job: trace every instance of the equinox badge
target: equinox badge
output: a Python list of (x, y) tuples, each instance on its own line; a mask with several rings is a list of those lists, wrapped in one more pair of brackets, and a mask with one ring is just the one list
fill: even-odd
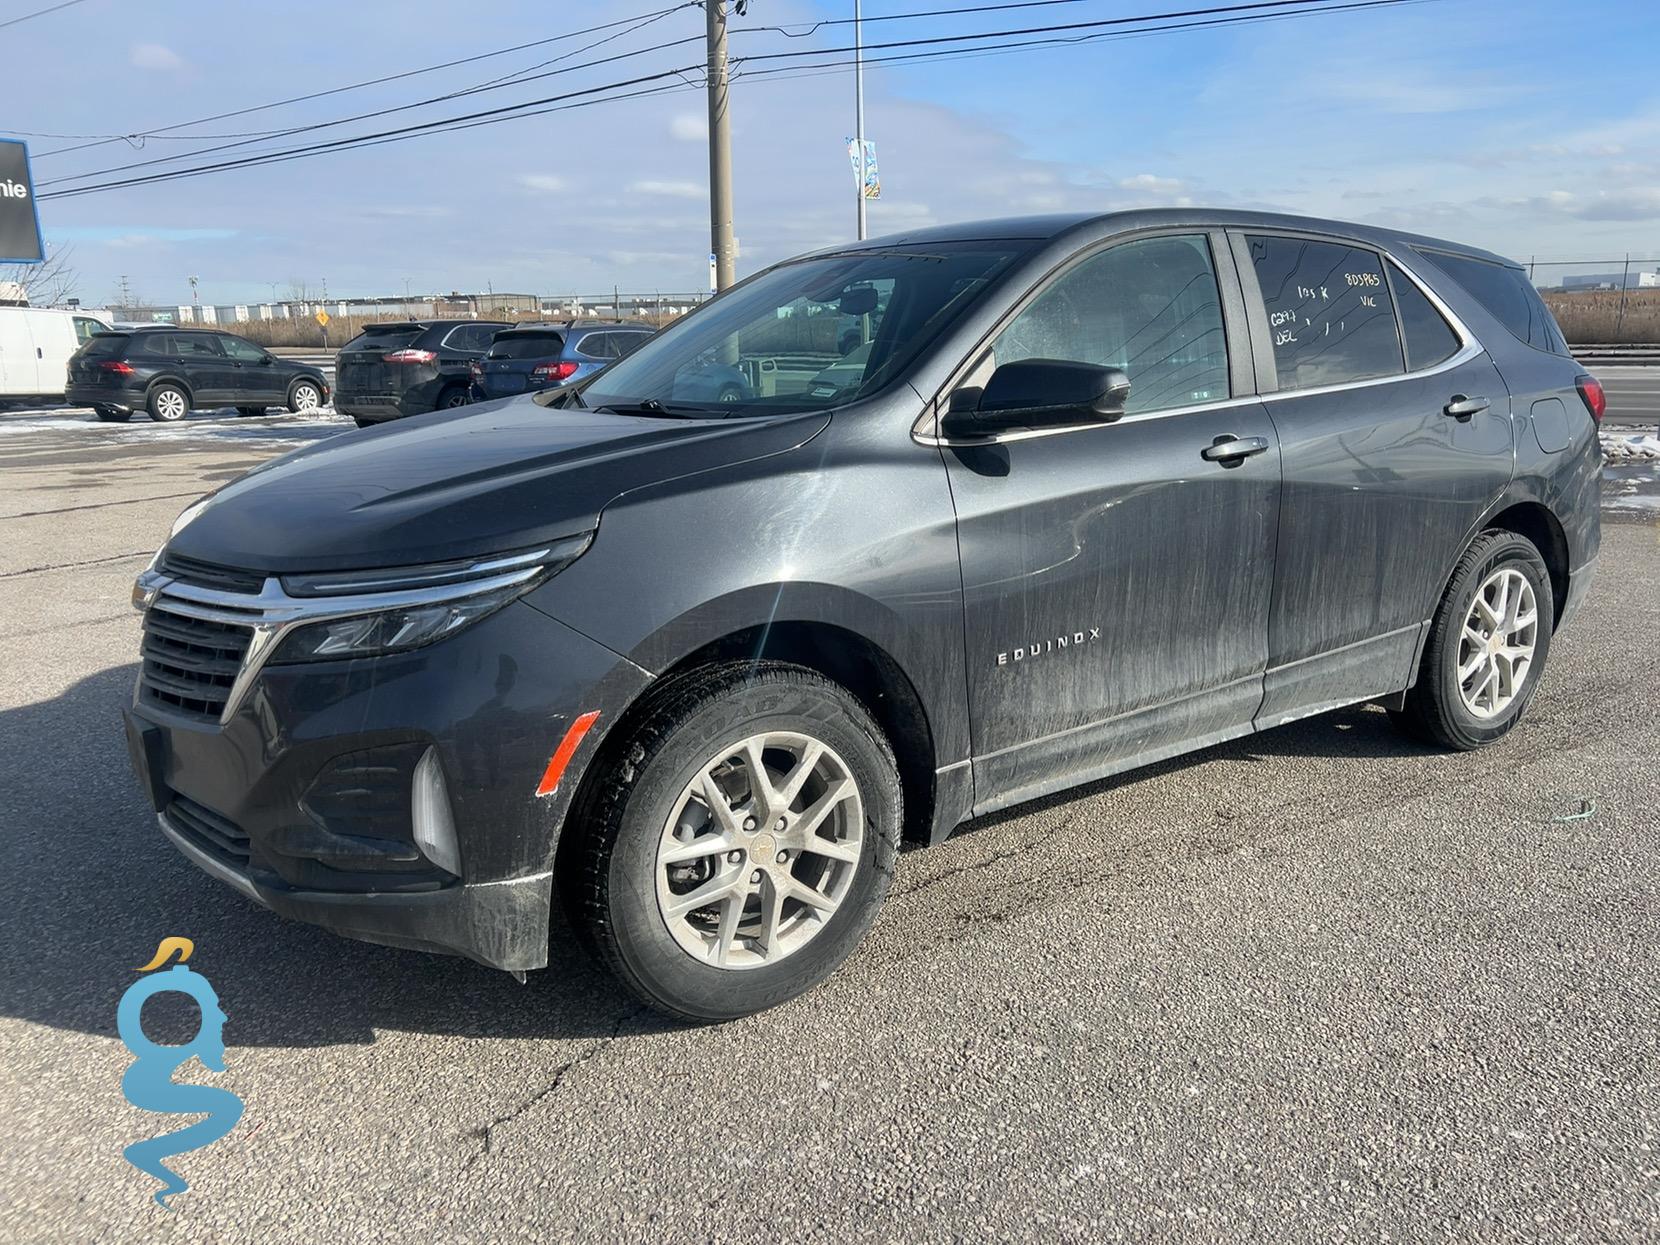
[(1091, 627), (1084, 631), (1078, 631), (1069, 635), (1034, 641), (1029, 645), (998, 653), (996, 660), (997, 666), (1003, 666), (1089, 643), (1100, 639), (1099, 627)]

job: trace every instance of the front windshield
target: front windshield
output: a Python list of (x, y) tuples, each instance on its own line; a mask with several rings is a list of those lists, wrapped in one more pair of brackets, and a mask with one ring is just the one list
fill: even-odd
[(856, 252), (786, 263), (764, 273), (660, 333), (632, 354), (600, 372), (580, 394), (583, 405), (636, 413), (752, 415), (824, 409), (872, 393), (890, 381), (1020, 253), (1020, 242), (992, 241)]

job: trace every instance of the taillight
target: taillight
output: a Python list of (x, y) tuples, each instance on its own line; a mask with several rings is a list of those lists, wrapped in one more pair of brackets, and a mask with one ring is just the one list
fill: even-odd
[(403, 349), (382, 355), (382, 361), (386, 363), (399, 364), (426, 364), (435, 362), (437, 358), (436, 352), (419, 349)]
[(483, 376), (483, 368), (480, 361), (475, 360), (468, 363), (470, 373), (473, 377), (478, 378)]
[(1576, 377), (1576, 387), (1594, 421), (1600, 423), (1605, 413), (1607, 404), (1605, 391), (1600, 381), (1586, 373)]
[(540, 364), (533, 368), (531, 375), (533, 380), (551, 382), (555, 383), (564, 381), (574, 374), (578, 367), (577, 363), (573, 361), (560, 361), (562, 362)]
[(133, 368), (124, 361), (102, 361), (97, 365), (99, 370), (118, 375), (133, 375)]

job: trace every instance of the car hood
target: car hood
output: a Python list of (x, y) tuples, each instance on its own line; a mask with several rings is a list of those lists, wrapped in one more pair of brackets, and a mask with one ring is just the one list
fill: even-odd
[(293, 572), (405, 565), (502, 552), (593, 529), (607, 503), (633, 489), (799, 447), (823, 429), (830, 417), (820, 413), (763, 419), (694, 420), (635, 417), (539, 406), (527, 396), (397, 421), (329, 439), (258, 467), (205, 498), (168, 541), (168, 549), (187, 557), (248, 570)]

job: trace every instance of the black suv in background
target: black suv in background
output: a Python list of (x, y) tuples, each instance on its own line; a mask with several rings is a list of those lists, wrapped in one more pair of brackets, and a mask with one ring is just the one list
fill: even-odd
[(364, 426), (444, 408), (463, 406), (471, 401), (471, 364), (483, 358), (497, 332), (511, 326), (506, 322), (452, 319), (389, 323), (369, 326), (341, 349), (336, 361), (336, 409)]
[(92, 407), (101, 421), (126, 422), (136, 410), (144, 410), (156, 422), (178, 422), (192, 409), (234, 406), (243, 415), (263, 415), (269, 407), (280, 406), (299, 414), (326, 405), (330, 389), (319, 368), (271, 355), (260, 346), (230, 334), (209, 330), (161, 325), (94, 334), (69, 360), (66, 402)]

